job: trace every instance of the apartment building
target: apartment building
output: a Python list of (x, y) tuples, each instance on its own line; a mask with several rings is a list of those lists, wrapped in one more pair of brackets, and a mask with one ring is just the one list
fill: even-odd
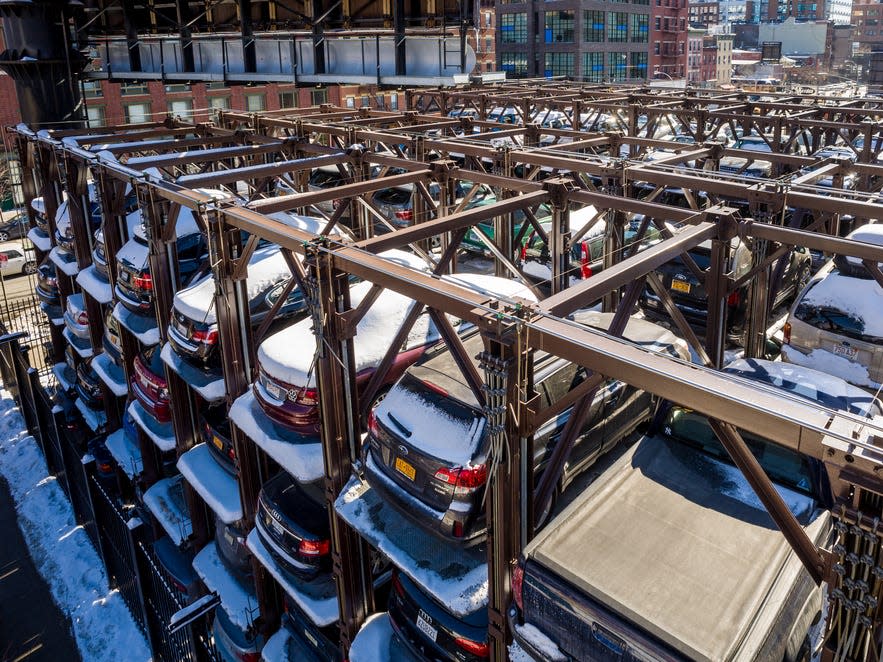
[(865, 53), (883, 49), (883, 5), (879, 2), (861, 2), (857, 0), (852, 4), (852, 22), (853, 26), (852, 39), (856, 53)]
[(650, 60), (650, 69), (651, 77), (660, 78), (682, 79), (686, 77), (687, 61), (687, 33), (689, 12), (686, 0), (652, 0), (651, 9), (651, 24), (650, 37), (651, 41)]

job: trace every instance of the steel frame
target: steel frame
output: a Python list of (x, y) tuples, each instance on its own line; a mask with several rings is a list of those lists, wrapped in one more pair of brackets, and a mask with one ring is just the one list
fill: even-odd
[[(724, 350), (725, 298), (738, 284), (723, 267), (729, 243), (737, 235), (754, 248), (755, 263), (748, 354), (758, 353), (766, 317), (770, 262), (765, 244), (782, 247), (795, 245), (861, 257), (880, 283), (883, 249), (826, 234), (843, 214), (870, 220), (877, 214), (883, 170), (869, 148), (883, 112), (877, 99), (836, 102), (790, 97), (778, 102), (748, 101), (743, 95), (716, 93), (686, 97), (618, 89), (529, 84), (462, 92), (413, 91), (405, 113), (381, 113), (324, 107), (262, 115), (221, 113), (218, 127), (182, 127), (168, 140), (133, 140), (131, 127), (59, 143), (69, 132), (40, 137), (18, 130), (15, 140), (25, 161), (35, 169), (49, 208), (58, 154), (62, 154), (68, 186), (83, 186), (82, 169), (90, 167), (101, 185), (105, 217), (119, 220), (120, 182), (134, 182), (148, 223), (153, 277), (162, 279), (157, 311), (162, 334), (176, 283), (168, 244), (178, 208), (195, 209), (209, 235), (229, 401), (245, 391), (255, 374), (243, 286), (251, 243), (241, 246), (238, 230), (273, 241), (288, 251), (293, 281), (307, 292), (323, 352), (319, 358), (326, 482), (334, 539), (344, 649), (372, 606), (365, 542), (334, 513), (333, 503), (353, 471), (358, 472), (359, 424), (380, 380), (356, 394), (351, 337), (368, 303), (351, 310), (346, 283), (351, 274), (409, 296), (418, 303), (400, 331), (405, 333), (422, 306), (475, 323), (485, 338), (484, 383), (504, 376), (506, 388), (505, 436), (516, 440), (490, 479), (488, 496), (491, 647), (494, 659), (503, 659), (510, 636), (505, 615), (510, 599), (508, 567), (532, 535), (534, 517), (548, 501), (558, 477), (550, 471), (534, 497), (530, 442), (533, 431), (562, 408), (591, 397), (591, 380), (550, 410), (538, 411), (526, 366), (534, 350), (546, 351), (708, 415), (718, 435), (816, 581), (831, 581), (834, 559), (809, 541), (747, 450), (738, 430), (762, 436), (823, 462), (842, 516), (871, 529), (859, 507), (864, 492), (883, 496), (881, 426), (761, 391), (718, 371)], [(411, 246), (425, 256), (426, 241), (439, 236), (443, 253), (433, 264), (436, 275), (456, 270), (455, 250), (468, 228), (490, 221), (499, 232), (482, 240), (498, 260), (498, 272), (524, 278), (515, 264), (513, 212), (522, 212), (530, 229), (549, 237), (553, 266), (552, 295), (539, 302), (495, 301), (378, 257), (387, 248)], [(819, 165), (822, 172), (790, 179), (758, 179), (720, 173), (715, 169), (724, 155), (755, 160), (759, 154), (702, 143), (655, 163), (619, 158), (624, 145), (632, 157), (672, 143), (651, 137), (659, 118), (688, 127), (695, 118), (697, 139), (708, 126), (772, 127), (774, 152), (761, 154), (780, 175)], [(689, 365), (642, 350), (616, 338), (645, 278), (706, 366)], [(709, 331), (702, 346), (652, 272), (656, 267), (708, 239), (712, 242), (712, 267), (702, 275), (709, 293)], [(493, 123), (443, 116), (456, 103), (472, 106), (485, 118), (491, 105), (561, 108), (572, 117), (620, 110), (628, 133), (592, 133), (525, 126), (502, 131)], [(313, 209), (316, 203), (347, 199), (328, 219), (326, 231), (340, 222), (343, 208), (359, 210), (355, 243), (345, 244), (297, 231), (266, 216), (273, 211)], [(434, 214), (409, 227), (374, 236), (374, 220), (381, 216), (369, 194), (395, 184), (415, 184), (415, 204)], [(602, 273), (566, 288), (566, 258), (573, 242), (601, 217), (608, 221), (608, 251)], [(865, 137), (858, 164), (823, 162), (787, 153), (804, 130), (813, 149), (846, 137)], [(233, 439), (242, 462), (240, 488), (247, 521), (267, 465), (263, 453), (236, 430)], [(320, 164), (339, 166), (352, 183), (330, 190), (268, 197), (275, 180), (304, 187), (302, 173)], [(146, 176), (134, 165), (99, 160), (87, 147), (118, 138), (117, 152), (143, 164), (189, 173), (176, 184)], [(195, 403), (186, 384), (173, 375), (174, 411), (180, 453), (192, 444)], [(645, 214), (641, 234), (653, 223), (665, 239), (641, 252), (620, 250), (626, 214)], [(567, 321), (565, 316), (597, 300), (618, 313), (607, 335)], [(498, 191), (498, 202), (466, 210), (449, 195), (457, 180), (487, 185)], [(217, 202), (192, 188), (240, 183), (250, 192), (246, 203)], [(810, 229), (788, 228), (776, 222), (791, 205), (823, 214)], [(813, 178), (858, 173), (859, 191), (822, 190), (812, 184)], [(599, 212), (588, 226), (569, 236), (567, 217), (573, 204), (594, 205)], [(268, 631), (275, 623), (274, 591), (260, 574), (261, 613)], [(684, 189), (690, 210), (653, 202), (654, 196), (671, 185)], [(548, 236), (535, 218), (538, 204), (550, 204), (553, 222)], [(448, 193), (435, 202), (424, 185), (434, 182)], [(647, 199), (635, 198), (638, 182), (656, 188)], [(545, 134), (571, 143), (534, 147)], [(441, 117), (413, 112), (418, 104), (443, 110)], [(742, 218), (732, 204), (746, 201), (752, 218)], [(200, 150), (200, 140), (239, 147)], [(701, 210), (695, 202), (703, 191), (712, 204)], [(481, 376), (470, 373), (468, 382), (479, 390)], [(520, 143), (493, 144), (501, 138), (517, 138)], [(647, 114), (648, 124), (638, 131), (640, 114)], [(683, 227), (672, 231), (665, 222), (681, 222)], [(169, 127), (153, 127), (160, 139)]]

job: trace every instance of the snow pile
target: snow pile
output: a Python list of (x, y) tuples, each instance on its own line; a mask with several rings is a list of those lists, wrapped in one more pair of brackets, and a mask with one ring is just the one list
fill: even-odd
[(102, 563), (83, 528), (76, 524), (70, 505), (54, 478), (48, 476), (44, 460), (35, 440), (24, 431), (25, 425), (9, 394), (2, 390), (0, 398), (0, 471), (7, 482), (16, 504), (19, 524), (36, 566), (48, 583), (55, 602), (70, 616), (77, 644), (84, 662), (148, 661), (152, 656), (143, 637), (134, 623), (120, 594), (116, 591), (107, 592), (107, 581)]
[(416, 662), (417, 658), (410, 654), (404, 646), (396, 637), (388, 616), (387, 611), (369, 616), (353, 640), (349, 653), (349, 661), (354, 662), (405, 662), (413, 660)]
[[(531, 624), (515, 625), (517, 633), (538, 652), (542, 653), (545, 658), (551, 661), (557, 662), (559, 661), (564, 662), (568, 659), (559, 649), (553, 641), (537, 628)], [(527, 659), (532, 659), (529, 655)]]
[(782, 360), (786, 362), (796, 364), (838, 377), (854, 385), (877, 389), (880, 385), (871, 379), (867, 367), (821, 348), (814, 349), (808, 354), (804, 354), (788, 345), (784, 345), (781, 352)]

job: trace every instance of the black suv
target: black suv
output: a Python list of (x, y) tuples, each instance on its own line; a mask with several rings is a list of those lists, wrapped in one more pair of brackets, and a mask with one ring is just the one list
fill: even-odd
[[(367, 442), (363, 451), (367, 480), (384, 498), (422, 526), (440, 537), (472, 544), (483, 540), (486, 529), (482, 504), (488, 476), (487, 463), (490, 449), (485, 416), (450, 352), (444, 350), (409, 368), (369, 416)], [(575, 476), (593, 464), (597, 458), (620, 442), (640, 424), (651, 417), (656, 401), (653, 395), (609, 378), (598, 388), (589, 413), (574, 446), (559, 487), (563, 489)], [(544, 408), (553, 405), (588, 377), (587, 369), (544, 352), (534, 353), (534, 384)], [(630, 319), (624, 338), (690, 360), (686, 344), (661, 327), (643, 320)], [(572, 406), (541, 426), (534, 434), (534, 462), (536, 473), (540, 475), (569, 418)], [(599, 329), (607, 329), (613, 314), (592, 313), (580, 315), (580, 322)], [(482, 349), (482, 339), (477, 333), (464, 340), (467, 355), (476, 356)]]

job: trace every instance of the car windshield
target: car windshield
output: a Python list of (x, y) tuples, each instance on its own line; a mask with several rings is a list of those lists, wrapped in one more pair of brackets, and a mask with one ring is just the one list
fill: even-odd
[(866, 334), (864, 321), (859, 317), (829, 306), (820, 306), (809, 303), (800, 303), (795, 312), (795, 317), (799, 320), (821, 330), (833, 333), (864, 342), (876, 344), (883, 344), (883, 338)]
[[(810, 468), (807, 460), (800, 454), (753, 436), (742, 433), (747, 445), (770, 479), (780, 485), (785, 486), (805, 494), (812, 495), (812, 481)], [(675, 406), (668, 413), (663, 425), (664, 434), (690, 446), (715, 459), (728, 464), (734, 464), (728, 453), (715, 435), (705, 416), (691, 410)]]

